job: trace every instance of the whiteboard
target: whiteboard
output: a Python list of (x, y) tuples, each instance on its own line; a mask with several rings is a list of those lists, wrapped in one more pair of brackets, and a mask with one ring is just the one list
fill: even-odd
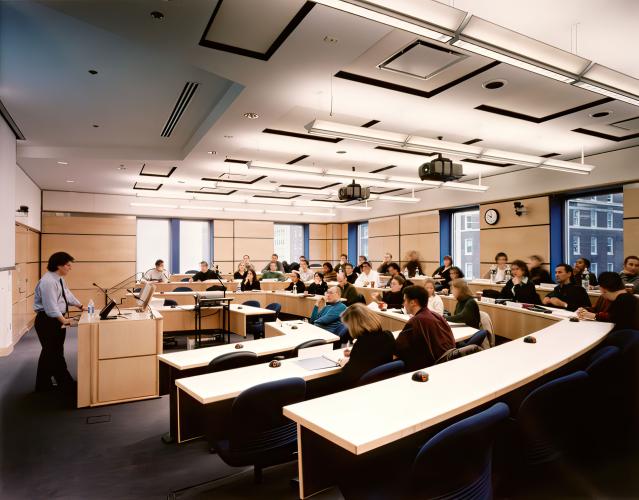
[(0, 269), (5, 268), (9, 268), (15, 266), (15, 184), (16, 162), (16, 140), (14, 135), (4, 120), (0, 118), (0, 235)]

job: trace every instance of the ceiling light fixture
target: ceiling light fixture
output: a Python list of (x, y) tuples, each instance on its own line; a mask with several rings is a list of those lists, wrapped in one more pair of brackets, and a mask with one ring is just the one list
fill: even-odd
[(246, 112), (248, 113), (244, 113), (243, 116), (248, 119), (254, 120), (259, 118), (259, 114), (254, 112)]
[(635, 98), (629, 97), (623, 94), (602, 87), (585, 81), (574, 82), (574, 86), (600, 94), (609, 97), (637, 106), (639, 106), (639, 97)]
[(88, 73), (92, 75), (94, 75), (98, 74), (98, 71), (93, 69), (89, 69), (91, 70), (88, 70)]
[(254, 213), (264, 213), (264, 209), (243, 208), (237, 207), (238, 208), (232, 207), (224, 207), (224, 211), (229, 212), (233, 212)]
[(60, 165), (68, 165), (68, 162), (62, 161), (57, 161), (57, 164)]
[(75, 183), (75, 180), (66, 180), (67, 183)]
[(167, 208), (174, 209), (179, 207), (176, 205), (167, 204), (153, 203), (131, 202), (129, 206), (138, 207), (163, 208)]
[(470, 191), (485, 192), (488, 188), (488, 186), (482, 185), (464, 183), (460, 182), (449, 181), (443, 183), (441, 187), (443, 188), (460, 190), (465, 191)]
[(190, 205), (182, 205), (178, 208), (183, 209), (203, 210), (210, 211), (221, 211), (224, 209), (223, 208), (215, 206), (210, 206)]
[(152, 11), (150, 14), (151, 18), (155, 21), (163, 21), (165, 17), (163, 13), (159, 11)]
[(336, 217), (335, 216), (337, 215), (335, 213), (315, 212), (304, 211), (303, 210), (302, 215), (313, 216)]
[[(466, 16), (465, 12), (431, 0), (422, 0), (418, 3), (407, 0), (313, 0), (317, 3), (371, 20), (427, 38), (443, 42), (449, 41), (456, 28), (460, 25)], [(423, 20), (428, 18), (428, 22)]]
[(211, 150), (213, 151), (210, 151), (206, 152), (210, 155), (216, 155), (217, 153), (218, 152)]

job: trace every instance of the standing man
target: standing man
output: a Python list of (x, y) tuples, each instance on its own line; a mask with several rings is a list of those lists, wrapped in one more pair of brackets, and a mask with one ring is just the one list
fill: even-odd
[(572, 282), (573, 268), (567, 264), (559, 264), (555, 270), (555, 274), (557, 285), (553, 291), (544, 297), (542, 301), (544, 305), (567, 309), (570, 311), (575, 311), (580, 308), (586, 308), (591, 306), (590, 300), (587, 292), (582, 286)]
[(36, 391), (41, 392), (53, 389), (52, 376), (60, 388), (67, 390), (73, 390), (76, 384), (68, 370), (64, 355), (64, 345), (66, 334), (66, 328), (73, 325), (72, 321), (67, 317), (69, 305), (75, 306), (82, 310), (83, 306), (68, 288), (63, 278), (70, 272), (74, 258), (66, 252), (58, 252), (51, 255), (48, 261), (47, 268), (48, 272), (40, 279), (35, 289), (34, 310), (36, 312), (35, 329), (42, 348), (38, 363), (36, 382)]
[(141, 281), (162, 282), (164, 283), (169, 282), (169, 277), (167, 273), (164, 268), (164, 262), (161, 258), (155, 261), (155, 268), (149, 270), (145, 272)]

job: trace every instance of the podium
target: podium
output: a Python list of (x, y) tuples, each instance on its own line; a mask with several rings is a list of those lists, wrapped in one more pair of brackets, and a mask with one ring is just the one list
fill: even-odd
[(162, 353), (163, 318), (158, 312), (137, 313), (133, 310), (123, 310), (124, 316), (116, 319), (99, 320), (99, 311), (90, 319), (87, 312), (83, 313), (78, 325), (78, 340), (77, 407), (97, 406), (159, 397), (159, 379), (157, 355)]

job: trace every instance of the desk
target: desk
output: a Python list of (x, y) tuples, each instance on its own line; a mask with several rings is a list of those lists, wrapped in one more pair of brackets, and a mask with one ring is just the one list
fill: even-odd
[(154, 310), (152, 317), (148, 312), (138, 313), (122, 309), (123, 313), (131, 313), (126, 317), (122, 317), (112, 320), (100, 320), (97, 309), (94, 318), (89, 318), (88, 313), (84, 311), (79, 322), (78, 331), (77, 407), (96, 406), (157, 397), (159, 395), (157, 355), (162, 353), (163, 316)]
[[(335, 484), (337, 478), (362, 455), (443, 422), (481, 405), (492, 401), (561, 367), (597, 346), (614, 326), (609, 323), (560, 321), (535, 333), (537, 344), (526, 344), (520, 339), (471, 355), (427, 368), (430, 378), (427, 383), (417, 383), (411, 380), (411, 374), (402, 375), (376, 383), (285, 407), (284, 414), (298, 424), (299, 496), (305, 498)], [(339, 470), (330, 465), (339, 463)]]
[[(158, 355), (160, 379), (160, 394), (170, 394), (170, 436), (178, 437), (177, 394), (175, 380), (200, 374), (206, 371), (210, 362), (215, 358), (226, 353), (237, 352), (233, 343), (205, 348)], [(292, 351), (300, 344), (309, 340), (322, 339), (329, 343), (337, 341), (339, 337), (320, 328), (309, 325), (290, 335), (282, 335), (261, 339), (243, 342), (244, 350), (256, 353), (259, 358), (267, 359), (273, 355)]]

